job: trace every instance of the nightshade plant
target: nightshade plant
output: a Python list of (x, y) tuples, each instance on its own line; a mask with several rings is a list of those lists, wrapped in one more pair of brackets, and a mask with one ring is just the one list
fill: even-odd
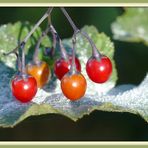
[[(4, 40), (4, 38), (0, 38), (1, 46), (0, 44), (1, 52), (9, 52), (0, 58), (1, 62), (5, 62), (6, 66), (2, 63), (0, 71), (2, 79), (0, 90), (4, 89), (0, 93), (1, 98), (0, 103), (1, 108), (0, 113), (0, 126), (6, 127), (15, 125), (29, 116), (50, 113), (58, 113), (66, 116), (75, 121), (83, 116), (83, 115), (88, 114), (94, 110), (115, 111), (121, 111), (119, 112), (127, 111), (133, 113), (137, 113), (144, 117), (147, 121), (147, 106), (148, 102), (146, 99), (148, 96), (147, 90), (143, 89), (147, 86), (147, 76), (144, 81), (140, 86), (136, 87), (132, 85), (122, 85), (114, 88), (117, 78), (116, 68), (113, 60), (114, 48), (113, 44), (107, 36), (103, 33), (99, 33), (94, 26), (86, 26), (82, 29), (78, 29), (64, 8), (60, 8), (73, 28), (74, 32), (72, 39), (66, 39), (62, 41), (52, 24), (50, 20), (48, 23), (47, 28), (42, 34), (42, 30), (38, 27), (45, 19), (50, 17), (53, 8), (49, 8), (47, 12), (43, 16), (31, 30), (31, 31), (24, 29), (22, 31), (23, 37), (23, 41), (12, 51), (15, 45), (22, 23), (18, 22), (13, 25), (9, 24), (6, 26), (1, 26), (0, 31), (1, 34), (9, 35), (8, 40)], [(60, 78), (58, 77), (62, 81), (55, 79), (55, 75), (51, 76), (52, 70), (47, 69), (46, 74), (48, 74), (45, 81), (40, 86), (36, 77), (36, 80), (39, 88), (43, 88), (44, 89), (39, 89), (36, 95), (32, 101), (27, 103), (23, 103), (16, 101), (10, 92), (10, 88), (8, 84), (13, 74), (13, 70), (15, 67), (15, 58), (14, 56), (8, 54), (13, 53), (17, 54), (19, 48), (19, 57), (17, 61), (19, 69), (25, 70), (24, 57), (25, 57), (24, 50), (25, 49), (27, 57), (32, 47), (29, 42), (32, 37), (39, 41), (37, 41), (34, 55), (32, 64), (38, 67), (41, 64), (49, 60), (46, 64), (53, 63), (50, 61), (58, 61), (59, 59), (58, 53), (60, 52), (64, 59), (64, 60), (68, 60), (68, 64), (70, 65), (68, 73)], [(47, 32), (51, 32), (53, 40), (51, 44), (47, 38)], [(98, 67), (98, 71), (92, 74), (91, 67), (90, 65)], [(103, 78), (96, 79), (95, 75), (102, 75), (102, 70), (105, 70)], [(81, 69), (77, 69), (77, 65), (76, 58), (81, 64)], [(41, 49), (40, 47), (41, 42), (47, 48)], [(77, 96), (72, 93), (67, 92), (67, 90), (74, 92), (78, 92)], [(40, 36), (39, 38), (34, 30), (38, 30)], [(50, 82), (46, 85), (48, 76), (50, 76)], [(105, 66), (99, 63), (105, 60)], [(12, 45), (6, 47), (3, 45), (7, 45), (7, 42)], [(83, 88), (80, 87), (80, 82), (82, 81)], [(133, 92), (135, 95), (138, 91), (138, 95), (133, 97)], [(56, 64), (53, 64), (54, 70), (55, 71)], [(7, 55), (12, 56), (10, 60)], [(76, 89), (72, 86), (76, 84)], [(141, 98), (139, 98), (139, 94), (141, 94)], [(71, 56), (71, 61), (68, 57)], [(20, 51), (22, 55), (20, 58)], [(48, 56), (49, 58), (44, 58)], [(109, 59), (113, 62), (111, 63)], [(147, 95), (142, 95), (144, 93)], [(26, 50), (24, 47), (25, 44)]]
[(65, 8), (60, 8), (63, 13), (73, 28), (74, 32), (72, 39), (72, 43), (73, 45), (72, 50), (72, 54), (71, 56), (67, 54), (65, 49), (61, 42), (61, 40), (51, 22), (51, 19), (49, 19), (49, 23), (46, 30), (42, 34), (38, 41), (36, 46), (35, 51), (32, 62), (27, 65), (27, 68), (25, 68), (25, 58), (24, 47), (29, 38), (33, 33), (38, 26), (47, 18), (49, 18), (53, 8), (51, 6), (48, 10), (29, 33), (26, 38), (11, 52), (4, 55), (8, 55), (11, 53), (16, 53), (17, 49), (21, 47), (22, 57), (21, 67), (21, 70), (18, 75), (14, 76), (11, 83), (11, 87), (12, 93), (15, 98), (23, 103), (27, 102), (32, 100), (35, 95), (37, 91), (37, 87), (41, 88), (48, 82), (48, 78), (50, 73), (50, 68), (46, 62), (42, 62), (39, 58), (39, 52), (40, 48), (39, 47), (43, 37), (51, 30), (53, 37), (53, 45), (51, 50), (55, 50), (56, 46), (56, 42), (59, 42), (61, 50), (62, 55), (60, 59), (55, 62), (54, 71), (57, 76), (61, 81), (61, 88), (63, 93), (66, 97), (72, 101), (80, 99), (84, 96), (87, 87), (87, 83), (84, 76), (80, 73), (81, 69), (80, 62), (75, 56), (75, 52), (76, 38), (78, 33), (82, 34), (90, 43), (92, 48), (92, 57), (88, 61), (86, 66), (87, 74), (91, 80), (97, 83), (103, 83), (108, 80), (111, 74), (112, 70), (112, 66), (111, 62), (109, 58), (101, 54), (97, 49), (94, 43), (90, 38), (85, 32), (78, 29), (70, 17)]

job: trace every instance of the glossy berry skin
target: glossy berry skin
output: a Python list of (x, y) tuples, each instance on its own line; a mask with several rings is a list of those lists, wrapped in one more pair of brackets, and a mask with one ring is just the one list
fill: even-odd
[(110, 60), (107, 56), (101, 56), (101, 58), (99, 60), (93, 57), (92, 57), (87, 61), (86, 68), (87, 73), (89, 77), (93, 82), (98, 83), (102, 83), (106, 82), (109, 78), (112, 72), (112, 64)]
[(61, 87), (63, 94), (68, 98), (66, 99), (71, 99), (69, 100), (73, 101), (77, 100), (84, 96), (87, 86), (87, 83), (85, 77), (81, 74), (75, 74), (69, 75), (67, 74), (62, 78), (61, 83)]
[(37, 90), (37, 83), (34, 77), (28, 75), (24, 78), (20, 75), (18, 75), (14, 77), (11, 81), (11, 88), (13, 96), (19, 101), (23, 103), (25, 103), (29, 102), (33, 99), (36, 94)]
[[(70, 66), (72, 62), (72, 56), (69, 56), (69, 61), (64, 59), (65, 58), (61, 58), (57, 60), (56, 61), (54, 65), (54, 72), (57, 77), (57, 78), (61, 80), (66, 73), (70, 70)], [(79, 72), (81, 71), (81, 66), (78, 58), (75, 57), (75, 61), (76, 67)]]
[(38, 64), (28, 64), (26, 68), (27, 69), (27, 73), (30, 75), (31, 75), (36, 79), (38, 88), (41, 88), (48, 82), (51, 71), (50, 73), (50, 69), (47, 63), (46, 62), (42, 62)]

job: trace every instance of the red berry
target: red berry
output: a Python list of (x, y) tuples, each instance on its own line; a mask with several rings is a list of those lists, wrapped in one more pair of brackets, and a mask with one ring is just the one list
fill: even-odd
[(73, 74), (71, 75), (67, 74), (62, 78), (61, 83), (61, 88), (64, 95), (69, 99), (73, 101), (77, 100), (84, 96), (86, 90), (87, 84), (85, 77), (81, 74)]
[(101, 56), (100, 60), (96, 59), (95, 57), (91, 57), (87, 62), (86, 66), (86, 70), (89, 77), (93, 82), (98, 83), (102, 83), (106, 82), (109, 78), (112, 72), (112, 64), (110, 60), (107, 56)]
[(13, 96), (18, 100), (23, 103), (25, 103), (31, 101), (36, 94), (37, 90), (37, 83), (34, 77), (33, 77), (29, 75), (25, 76), (25, 78), (22, 78), (24, 77), (20, 75), (16, 75), (11, 81), (11, 88)]
[[(56, 74), (57, 78), (61, 80), (66, 73), (70, 70), (70, 68), (72, 61), (72, 56), (69, 56), (69, 61), (65, 60), (67, 59), (61, 58), (59, 59), (55, 62), (54, 67), (54, 73)], [(81, 66), (78, 58), (75, 57), (75, 61), (76, 67), (79, 72), (81, 71)]]

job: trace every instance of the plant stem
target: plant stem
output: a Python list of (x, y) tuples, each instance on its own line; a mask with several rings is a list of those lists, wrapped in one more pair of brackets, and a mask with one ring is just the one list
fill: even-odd
[(71, 74), (75, 74), (77, 71), (75, 60), (75, 55), (76, 41), (76, 33), (74, 33), (72, 39), (73, 48), (72, 49), (72, 61), (70, 70)]
[[(12, 51), (14, 52), (9, 52), (9, 54), (15, 54), (16, 58), (17, 58), (17, 62), (16, 66), (17, 66), (19, 72), (21, 72), (22, 66), (21, 65), (21, 61), (19, 55), (16, 51)], [(4, 56), (8, 55), (4, 53), (3, 53)]]
[(42, 31), (42, 34), (39, 39), (36, 45), (35, 50), (33, 57), (33, 62), (36, 64), (38, 64), (40, 61), (38, 57), (39, 52), (40, 48), (40, 46), (42, 39), (46, 36), (49, 31), (49, 27), (48, 25), (46, 29), (43, 33)]
[(55, 29), (53, 25), (50, 25), (51, 30), (52, 34), (55, 34), (53, 35), (57, 38), (55, 39), (58, 40), (59, 46), (61, 53), (61, 57), (65, 59), (66, 60), (68, 60), (68, 56), (65, 49), (63, 45), (60, 37)]
[(51, 56), (53, 56), (55, 52), (57, 42), (56, 35), (54, 32), (53, 30), (52, 32), (52, 28), (54, 28), (52, 24), (51, 18), (51, 14), (49, 14), (48, 17), (48, 25), (50, 29), (51, 35), (52, 33), (52, 39), (53, 43), (52, 46), (50, 54), (51, 52)]
[(7, 53), (4, 53), (5, 57), (6, 56), (10, 54), (13, 53), (18, 50), (18, 49), (21, 45), (22, 44), (26, 44), (26, 43), (30, 37), (38, 27), (48, 16), (52, 11), (53, 7), (49, 7), (47, 11), (46, 12), (42, 17), (35, 25), (32, 29), (24, 39), (16, 48), (11, 51)]
[(74, 32), (78, 32), (79, 30), (76, 26), (75, 24), (67, 12), (64, 7), (62, 7), (60, 8), (67, 19), (72, 27), (74, 31)]
[(49, 26), (50, 30), (50, 31), (52, 35), (53, 41), (53, 46), (52, 44), (53, 47), (54, 52), (56, 47), (57, 41), (57, 37), (54, 31), (53, 32), (53, 28), (55, 30), (52, 24)]
[(18, 49), (18, 47), (13, 50), (7, 53), (3, 53), (4, 56), (7, 56), (13, 53), (14, 54), (16, 54)]
[(88, 35), (87, 33), (81, 30), (79, 30), (71, 18), (67, 12), (64, 7), (61, 7), (61, 9), (63, 13), (69, 22), (72, 27), (74, 31), (74, 33), (75, 35), (79, 33), (87, 39), (90, 44), (92, 48), (92, 55), (97, 58), (100, 58), (101, 54), (92, 40)]
[(18, 53), (15, 53), (15, 54), (17, 58), (17, 67), (19, 72), (21, 72), (22, 66), (20, 58)]
[(61, 52), (61, 57), (68, 61), (68, 56), (64, 46), (63, 45), (63, 44), (60, 38), (59, 39), (59, 44)]
[(25, 43), (22, 43), (20, 46), (22, 53), (22, 59), (21, 68), (21, 72), (24, 76), (26, 74), (25, 61), (25, 52), (24, 51)]
[(86, 32), (82, 31), (79, 32), (87, 39), (90, 44), (92, 48), (92, 55), (97, 58), (100, 58), (101, 54), (92, 40), (88, 35)]
[(54, 8), (50, 7), (49, 8), (47, 11), (42, 17), (36, 24), (28, 34), (25, 38), (24, 40), (25, 44), (27, 41), (37, 28), (48, 16), (52, 11), (52, 9)]

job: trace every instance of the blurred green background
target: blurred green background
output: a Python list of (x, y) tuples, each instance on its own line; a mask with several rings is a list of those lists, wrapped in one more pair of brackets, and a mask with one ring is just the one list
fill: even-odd
[[(0, 140), (18, 140), (39, 140), (37, 141), (62, 140), (66, 141), (73, 140), (77, 140), (75, 141), (84, 140), (102, 141), (106, 140), (109, 141), (114, 140), (116, 141), (121, 140), (132, 141), (148, 140), (148, 125), (143, 119), (138, 116), (128, 113), (112, 113), (99, 111), (95, 111), (89, 115), (81, 119), (77, 122), (74, 122), (67, 118), (60, 115), (52, 115), (52, 114), (35, 117), (30, 117), (13, 128), (0, 128)], [(67, 10), (73, 19), (77, 26), (81, 28), (85, 25), (93, 25), (97, 27), (100, 32), (105, 32), (109, 36), (115, 44), (115, 48), (116, 48), (114, 57), (116, 64), (119, 79), (118, 80), (117, 85), (122, 84), (129, 83), (137, 85), (141, 82), (148, 71), (148, 52), (147, 47), (140, 43), (133, 43), (121, 42), (113, 40), (110, 26), (113, 21), (115, 21), (116, 17), (120, 15), (124, 12), (124, 8), (99, 7), (95, 8), (83, 8), (77, 7), (75, 8), (67, 8)], [(46, 8), (35, 8), (31, 7), (25, 8), (20, 7), (18, 8), (10, 8), (0, 7), (0, 23), (1, 25), (6, 23), (20, 21), (28, 21), (34, 24), (43, 14), (46, 10)], [(66, 38), (71, 36), (73, 32), (71, 28), (63, 15), (57, 7), (53, 12), (52, 17), (53, 23), (62, 38)], [(44, 22), (41, 27), (44, 28), (46, 27), (46, 22)]]

